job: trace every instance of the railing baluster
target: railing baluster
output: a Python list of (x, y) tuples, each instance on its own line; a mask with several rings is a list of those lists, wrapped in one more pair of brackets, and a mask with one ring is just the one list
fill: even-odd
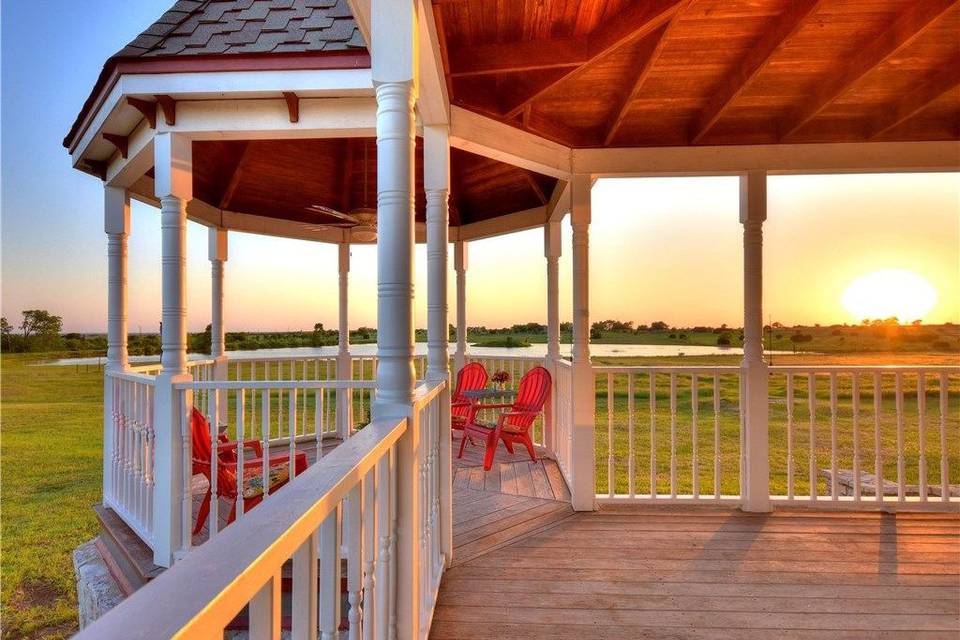
[(875, 449), (874, 453), (875, 457), (874, 461), (875, 479), (875, 502), (882, 502), (884, 499), (884, 478), (882, 455), (881, 424), (882, 380), (880, 372), (875, 372), (873, 378), (874, 429), (874, 441)]
[(786, 462), (787, 474), (787, 496), (788, 500), (794, 500), (795, 496), (794, 443), (794, 378), (793, 374), (788, 372), (786, 375), (786, 389), (787, 399), (786, 403), (787, 423), (787, 458)]
[(700, 490), (699, 471), (698, 428), (699, 392), (699, 381), (698, 376), (695, 372), (691, 377), (691, 428), (692, 450), (692, 490), (694, 499), (699, 499)]
[(939, 379), (939, 398), (940, 420), (940, 439), (941, 457), (940, 464), (941, 486), (941, 500), (947, 503), (950, 499), (949, 472), (947, 438), (947, 419), (949, 386), (948, 385), (948, 377), (946, 373), (941, 373)]
[(861, 476), (862, 470), (859, 425), (860, 399), (859, 372), (853, 371), (851, 387), (852, 403), (852, 426), (853, 448), (854, 494), (854, 500), (859, 503), (861, 500), (862, 489), (861, 484)]
[(315, 461), (319, 462), (323, 456), (322, 448), (323, 428), (322, 422), (323, 406), (323, 389), (316, 389), (314, 392), (314, 411), (315, 433)]
[(361, 640), (361, 625), (362, 613), (360, 599), (362, 584), (362, 549), (363, 541), (361, 527), (362, 487), (358, 482), (348, 493), (345, 503), (345, 514), (344, 533), (347, 537), (346, 543), (347, 553), (347, 589), (348, 611), (347, 617), (349, 626), (348, 635), (348, 640)]
[(670, 492), (671, 498), (677, 498), (677, 443), (676, 439), (677, 433), (677, 377), (676, 373), (670, 373), (670, 480)]
[(613, 389), (614, 379), (613, 374), (607, 374), (607, 427), (608, 449), (608, 496), (612, 498), (615, 492), (615, 479), (614, 474), (615, 470), (614, 451), (614, 438), (613, 417), (614, 409), (613, 405), (614, 401), (614, 394)]
[(209, 532), (208, 539), (217, 534), (219, 530), (219, 488), (218, 484), (219, 466), (219, 434), (217, 418), (219, 414), (219, 390), (215, 390), (212, 395), (212, 402), (213, 410), (209, 420), (210, 438), (210, 496), (210, 509), (208, 521)]
[(281, 572), (277, 570), (249, 603), (249, 637), (253, 640), (279, 640), (281, 619), (280, 613), (281, 599)]
[(635, 403), (634, 375), (632, 372), (627, 374), (627, 383), (628, 405), (627, 411), (628, 425), (628, 491), (630, 498), (634, 498), (636, 494), (635, 479), (635, 439), (634, 435), (635, 421), (634, 411)]
[(289, 478), (292, 479), (295, 475), (296, 440), (297, 426), (297, 407), (298, 395), (296, 387), (289, 389), (289, 396), (288, 400), (289, 404), (288, 419), (289, 421), (288, 430), (289, 435), (288, 454)]
[(270, 436), (270, 389), (263, 389), (261, 399), (261, 435), (263, 455), (262, 458), (262, 480), (263, 494), (264, 500), (269, 494), (269, 454), (270, 446), (269, 442)]
[(903, 380), (902, 373), (898, 371), (895, 376), (895, 390), (896, 424), (897, 432), (896, 436), (897, 446), (897, 498), (899, 502), (905, 501), (905, 469), (904, 446), (904, 427), (903, 404)]
[(316, 640), (318, 625), (318, 553), (319, 537), (317, 532), (313, 532), (297, 550), (293, 556), (292, 561), (291, 625), (291, 634), (292, 640)]
[(183, 462), (182, 469), (182, 479), (183, 483), (181, 505), (181, 545), (184, 552), (188, 551), (192, 545), (192, 444), (190, 404), (186, 400), (189, 394), (184, 391), (174, 391), (179, 398), (180, 405), (181, 453)]
[(921, 501), (926, 503), (928, 490), (927, 475), (926, 444), (926, 381), (924, 372), (919, 372), (917, 382), (918, 431), (919, 449), (918, 472), (918, 488)]
[(656, 373), (652, 371), (649, 375), (649, 399), (650, 421), (650, 492), (651, 498), (656, 498), (657, 494), (657, 432), (656, 405)]
[(713, 402), (714, 424), (714, 496), (717, 501), (721, 498), (721, 463), (722, 459), (721, 452), (720, 423), (720, 396), (719, 375), (713, 374), (713, 391), (712, 396)]
[(244, 516), (244, 492), (242, 489), (242, 480), (244, 476), (244, 459), (245, 421), (245, 390), (241, 388), (236, 390), (235, 403), (236, 401), (237, 429), (236, 478), (240, 479), (236, 499), (236, 505), (235, 509), (236, 519), (239, 520)]
[(391, 515), (391, 485), (393, 477), (391, 471), (392, 451), (384, 456), (376, 463), (376, 507), (377, 537), (378, 542), (374, 582), (375, 620), (376, 639), (385, 640), (389, 637), (390, 610), (392, 605), (390, 587), (391, 566), (394, 562), (391, 552), (391, 542), (393, 522)]
[(370, 469), (364, 476), (362, 482), (362, 507), (361, 511), (362, 545), (362, 564), (363, 578), (361, 602), (362, 610), (362, 636), (364, 640), (374, 640), (375, 634), (375, 616), (376, 600), (374, 590), (374, 576), (377, 546), (376, 517), (376, 496), (375, 469)]
[(831, 468), (831, 484), (830, 488), (832, 501), (838, 500), (839, 482), (837, 475), (838, 473), (837, 447), (838, 449), (837, 436), (837, 377), (836, 373), (831, 373), (829, 378), (830, 382), (830, 413), (831, 443), (831, 456), (830, 460)]
[(340, 589), (340, 543), (339, 534), (340, 530), (339, 505), (326, 518), (320, 526), (320, 579), (319, 602), (319, 623), (322, 640), (335, 640), (339, 623), (341, 594)]
[(809, 426), (808, 430), (809, 448), (809, 479), (809, 493), (811, 501), (816, 501), (818, 496), (818, 489), (816, 443), (816, 384), (815, 375), (811, 373), (807, 375), (808, 381), (808, 398)]

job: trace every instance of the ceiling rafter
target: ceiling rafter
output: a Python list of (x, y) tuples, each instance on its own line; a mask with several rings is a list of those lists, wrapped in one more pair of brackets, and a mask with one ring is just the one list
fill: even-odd
[(250, 150), (251, 145), (250, 141), (243, 141), (243, 149), (239, 156), (236, 166), (226, 187), (219, 201), (219, 209), (224, 210), (229, 208), (242, 177), (242, 166), (245, 159)]
[(957, 5), (959, 0), (917, 0), (909, 4), (908, 8), (896, 18), (886, 30), (861, 49), (839, 73), (823, 82), (810, 99), (793, 114), (781, 127), (781, 140), (786, 140), (790, 138), (856, 83), (918, 37), (932, 24), (945, 13)]
[(340, 180), (341, 202), (340, 200), (341, 211), (348, 213), (352, 206), (352, 191), (351, 193), (353, 171), (354, 153), (354, 148), (353, 139), (347, 137), (344, 141), (344, 155), (342, 165)]
[(613, 117), (608, 119), (609, 123), (604, 135), (604, 145), (609, 145), (616, 135), (625, 118), (631, 104), (640, 93), (653, 67), (661, 54), (671, 28), (676, 22), (677, 17), (693, 0), (685, 0), (682, 7), (676, 12), (667, 24), (645, 37), (636, 58), (637, 72), (628, 88), (622, 95), (620, 100), (611, 113)]
[(891, 105), (885, 105), (880, 111), (874, 121), (869, 134), (870, 139), (875, 139), (910, 119), (944, 94), (960, 85), (960, 55), (956, 55), (937, 71), (923, 79), (919, 84), (907, 91), (899, 101)]
[(553, 68), (576, 67), (588, 61), (590, 57), (588, 37), (578, 37), (489, 44), (460, 48), (448, 75), (452, 78), (524, 72)]
[(521, 113), (527, 105), (562, 83), (586, 71), (596, 62), (626, 44), (649, 34), (670, 20), (682, 4), (680, 0), (653, 0), (649, 2), (635, 2), (613, 17), (587, 37), (588, 58), (578, 66), (566, 69), (564, 73), (536, 85), (526, 94), (516, 99), (513, 103), (506, 106), (504, 115), (509, 119)]
[(531, 172), (525, 169), (521, 169), (526, 180), (542, 205), (546, 205), (549, 202), (547, 197)]
[(691, 145), (700, 142), (722, 117), (727, 109), (747, 87), (769, 64), (772, 59), (786, 44), (809, 20), (823, 4), (824, 0), (796, 0), (790, 4), (788, 10), (776, 19), (776, 23), (764, 29), (763, 34), (737, 66), (721, 80), (699, 117), (691, 137)]

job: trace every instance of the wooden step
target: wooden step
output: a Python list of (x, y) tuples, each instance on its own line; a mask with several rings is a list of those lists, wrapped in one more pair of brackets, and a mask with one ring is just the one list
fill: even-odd
[(153, 552), (127, 524), (112, 509), (101, 504), (96, 504), (94, 510), (100, 525), (100, 532), (97, 538), (96, 544), (110, 571), (124, 595), (128, 596), (165, 570), (153, 562)]

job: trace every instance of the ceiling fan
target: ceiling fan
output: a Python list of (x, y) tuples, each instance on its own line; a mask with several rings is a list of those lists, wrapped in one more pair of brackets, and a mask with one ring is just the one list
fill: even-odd
[(312, 204), (306, 207), (308, 211), (335, 218), (341, 222), (321, 223), (322, 226), (346, 228), (350, 229), (351, 239), (361, 242), (371, 242), (377, 239), (377, 209), (368, 205), (368, 147), (364, 144), (364, 164), (363, 205), (351, 209), (348, 214), (320, 204)]

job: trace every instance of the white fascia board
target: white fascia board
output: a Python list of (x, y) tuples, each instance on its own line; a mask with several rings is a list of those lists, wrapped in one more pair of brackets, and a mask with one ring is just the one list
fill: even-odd
[(763, 170), (773, 174), (791, 174), (952, 171), (960, 169), (960, 143), (953, 141), (915, 142), (875, 142), (666, 147), (601, 149), (578, 149), (573, 151), (573, 169), (575, 173), (606, 177), (681, 176), (706, 175), (736, 175), (755, 170)]
[[(146, 97), (150, 99), (155, 95), (169, 95), (176, 100), (279, 98), (283, 92), (293, 92), (302, 98), (337, 97), (361, 97), (374, 95), (370, 68), (351, 69), (167, 73), (163, 74), (129, 74), (120, 76), (88, 122), (72, 154), (74, 167), (78, 164), (92, 142), (96, 140), (116, 110), (124, 107), (123, 100), (126, 96)], [(162, 115), (158, 114), (158, 124), (163, 121)]]
[(545, 206), (526, 210), (500, 216), (486, 220), (462, 225), (457, 230), (455, 241), (469, 241), (503, 235), (534, 228), (540, 227), (547, 222), (547, 214)]

